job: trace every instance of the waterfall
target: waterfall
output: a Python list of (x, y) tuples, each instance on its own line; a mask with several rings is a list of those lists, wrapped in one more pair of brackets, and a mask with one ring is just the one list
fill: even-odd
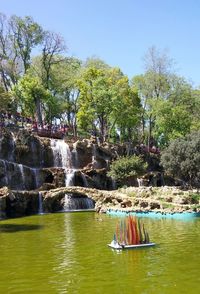
[(40, 145), (39, 152), (38, 151), (37, 145), (36, 141), (31, 141), (30, 144), (31, 154), (32, 152), (33, 157), (37, 159), (34, 166), (36, 166), (43, 167), (44, 165), (44, 149), (43, 145)]
[(73, 169), (69, 170), (65, 169), (65, 177), (66, 175), (65, 181), (65, 185), (66, 187), (70, 186), (74, 186), (74, 181), (75, 171), (77, 170)]
[(34, 168), (32, 168), (33, 176), (34, 174), (35, 185), (35, 189), (39, 188), (41, 184), (41, 182), (39, 180), (39, 171), (41, 170)]
[(64, 204), (64, 211), (72, 211), (93, 210), (95, 206), (95, 204), (93, 200), (87, 197), (73, 197), (72, 195), (66, 194), (65, 193)]
[(44, 214), (43, 209), (43, 197), (41, 192), (39, 192), (38, 195), (38, 214), (41, 214), (39, 215)]
[(89, 185), (87, 180), (85, 174), (81, 172), (81, 176), (84, 184), (84, 187), (88, 187)]
[[(22, 183), (21, 185), (22, 189), (25, 189), (25, 179), (24, 170), (24, 166), (21, 164), (18, 165), (20, 171)], [(15, 165), (17, 168), (16, 164)]]
[(51, 139), (51, 147), (53, 152), (54, 162), (54, 166), (57, 167), (61, 167), (64, 169), (65, 175), (65, 186), (72, 186), (74, 185), (74, 181), (75, 169), (72, 169), (72, 158), (69, 146), (68, 145), (64, 140), (61, 140)]
[(64, 140), (61, 140), (51, 139), (51, 147), (53, 152), (54, 162), (54, 166), (56, 167), (71, 168), (72, 166), (72, 162), (70, 149), (67, 143), (66, 144)]
[(11, 161), (15, 161), (14, 157), (15, 147), (15, 143), (16, 139), (13, 133), (11, 133), (12, 135), (12, 139), (10, 143), (10, 149), (11, 149), (9, 153), (9, 157), (8, 160)]
[(112, 183), (112, 190), (116, 190), (117, 189), (117, 185), (116, 180), (111, 177)]
[(4, 175), (3, 180), (1, 186), (8, 186), (9, 181), (8, 176), (7, 167), (6, 163), (8, 162), (4, 160), (0, 160), (1, 164), (2, 163), (4, 170)]
[(93, 143), (92, 148), (92, 166), (93, 168), (97, 168), (97, 165), (96, 167), (97, 163), (96, 158), (97, 154), (96, 147)]
[(162, 172), (161, 177), (162, 186), (165, 186), (164, 174)]
[(15, 161), (14, 155), (15, 151), (15, 144), (16, 138), (15, 138), (13, 133), (11, 133), (11, 137), (10, 135), (8, 142), (5, 149), (5, 146), (1, 146), (3, 145), (3, 137), (4, 139), (3, 135), (0, 139), (0, 158), (4, 158), (6, 160), (13, 162)]
[(3, 200), (0, 196), (0, 219), (4, 218), (3, 217), (2, 214), (3, 216), (2, 206), (2, 202)]
[(98, 137), (96, 137), (97, 144), (98, 146), (101, 145), (100, 138)]
[(76, 149), (76, 145), (74, 143), (73, 146), (72, 155), (73, 161), (73, 165), (76, 169), (77, 168), (79, 167), (78, 154)]
[(144, 180), (141, 178), (137, 178), (138, 186), (139, 187), (145, 186), (144, 185)]
[[(64, 169), (65, 177), (65, 186), (74, 186), (75, 184), (75, 174), (77, 170), (78, 164), (79, 166), (78, 159), (78, 155), (75, 144), (73, 147), (72, 153), (67, 143), (63, 140), (61, 140), (51, 139), (51, 146), (53, 154), (54, 162), (54, 167), (60, 167)], [(92, 159), (94, 165), (95, 164), (96, 152), (96, 146), (92, 144), (93, 150), (93, 155)], [(84, 186), (87, 187), (89, 186), (86, 178), (84, 174), (80, 173), (83, 181)], [(71, 163), (73, 162), (74, 164)]]
[(12, 189), (25, 190), (23, 189), (29, 190), (37, 188), (40, 186), (39, 175), (39, 169), (31, 168), (25, 165), (20, 164), (1, 159), (0, 158), (1, 175), (0, 182), (0, 186), (7, 186)]
[(105, 159), (106, 165), (106, 167), (109, 171), (110, 165), (109, 160), (107, 159)]

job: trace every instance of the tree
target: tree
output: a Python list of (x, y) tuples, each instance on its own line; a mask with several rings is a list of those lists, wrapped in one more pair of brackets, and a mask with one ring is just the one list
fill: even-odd
[(59, 63), (63, 60), (63, 56), (61, 54), (65, 52), (66, 48), (64, 41), (61, 36), (53, 32), (47, 31), (44, 34), (43, 45), (41, 63), (42, 61), (42, 74), (43, 84), (45, 85), (46, 89), (51, 89), (51, 74), (52, 66)]
[(135, 133), (136, 128), (140, 120), (140, 114), (141, 109), (140, 100), (138, 94), (136, 90), (130, 86), (128, 77), (122, 73), (119, 68), (112, 68), (110, 71), (109, 85), (112, 96), (112, 110), (111, 114), (109, 118), (110, 124), (110, 132), (111, 134), (113, 129), (117, 129), (120, 135), (122, 141), (129, 141), (133, 140), (133, 137)]
[(2, 114), (2, 112), (11, 111), (13, 110), (13, 102), (12, 104), (13, 100), (11, 94), (6, 91), (5, 90), (2, 85), (1, 87), (0, 85), (0, 114)]
[(9, 19), (4, 15), (0, 13), (0, 75), (2, 83), (6, 91), (11, 90), (12, 86), (16, 84), (20, 77), (26, 72), (30, 65), (31, 59), (31, 54), (32, 50), (36, 47), (42, 42), (43, 36), (43, 31), (41, 27), (30, 17), (20, 18), (22, 17), (13, 16)]
[(145, 138), (145, 127), (148, 127), (147, 143), (150, 145), (152, 134), (156, 118), (152, 111), (152, 101), (156, 101), (159, 99), (164, 99), (164, 100), (168, 98), (170, 86), (169, 82), (169, 78), (171, 73), (171, 66), (172, 62), (166, 53), (167, 52), (162, 52), (158, 51), (155, 47), (150, 47), (144, 59), (145, 61), (145, 73), (146, 74), (134, 77), (132, 82), (134, 86), (137, 90), (140, 98), (143, 110), (141, 114), (142, 126), (142, 131), (143, 141)]
[(62, 62), (53, 65), (51, 73), (51, 82), (54, 95), (61, 103), (62, 109), (60, 113), (60, 119), (69, 126), (73, 129), (73, 133), (76, 138), (77, 134), (77, 114), (79, 107), (78, 103), (79, 97), (80, 92), (78, 88), (77, 82), (79, 78), (81, 69), (81, 61), (75, 58), (65, 57), (67, 58), (63, 58)]
[(189, 134), (184, 138), (180, 138), (175, 140), (171, 142), (167, 148), (162, 152), (161, 159), (161, 163), (166, 171), (173, 176), (178, 178), (191, 185), (200, 185), (199, 179), (200, 175), (200, 132), (194, 132), (196, 133)]
[(44, 88), (39, 79), (28, 74), (25, 74), (14, 88), (13, 90), (13, 94), (18, 99), (20, 107), (21, 107), (22, 113), (24, 115), (30, 116), (34, 118), (36, 113), (36, 118), (38, 125), (43, 126), (42, 109), (42, 103), (50, 104), (51, 103), (52, 105), (52, 97), (49, 91)]
[[(48, 84), (50, 93), (59, 106), (57, 109), (57, 113), (55, 113), (55, 108), (50, 112), (55, 115), (52, 117), (52, 121), (55, 117), (60, 119), (61, 123), (67, 124), (73, 128), (74, 136), (78, 135), (77, 134), (77, 120), (76, 116), (78, 111), (78, 106), (79, 90), (77, 84), (81, 68), (81, 61), (75, 58), (62, 56), (54, 56), (55, 61), (58, 57), (59, 62), (52, 63), (50, 68), (49, 75), (49, 82)], [(47, 86), (46, 80), (43, 75), (44, 69), (42, 60), (42, 56), (38, 56), (33, 59), (31, 67), (29, 71), (31, 72), (32, 76), (36, 76), (40, 81), (42, 85), (46, 88)], [(48, 111), (47, 107), (46, 109), (47, 113)]]
[(9, 21), (9, 24), (12, 35), (10, 36), (13, 48), (16, 52), (16, 55), (21, 59), (23, 66), (23, 73), (25, 74), (30, 66), (31, 57), (31, 53), (32, 49), (41, 44), (44, 35), (42, 27), (34, 21), (32, 17), (28, 16), (26, 16), (23, 18), (13, 15)]
[(80, 106), (78, 114), (77, 114), (80, 127), (87, 131), (94, 129), (98, 129), (101, 137), (104, 142), (107, 134), (108, 128), (108, 117), (112, 110), (112, 104), (111, 93), (109, 89), (109, 69), (107, 65), (103, 62), (100, 63), (98, 59), (97, 66), (94, 61), (84, 68), (82, 75), (78, 82), (78, 85), (80, 92), (79, 104)]
[(98, 59), (96, 60), (89, 60), (84, 69), (78, 84), (80, 92), (78, 118), (78, 120), (80, 127), (87, 131), (93, 129), (98, 132), (102, 140), (109, 138), (111, 134), (120, 134), (124, 140), (128, 137), (132, 137), (133, 129), (138, 121), (139, 99), (136, 93), (130, 88), (128, 77), (123, 74), (119, 68), (111, 68), (103, 62)]
[[(168, 98), (164, 100), (160, 98), (157, 100), (151, 101), (152, 113), (156, 118), (154, 128), (154, 135), (158, 142), (162, 145), (167, 145), (172, 140), (181, 137), (183, 137), (190, 132), (192, 124), (194, 112), (196, 108), (196, 104), (193, 93), (191, 85), (182, 78), (174, 75), (170, 77), (170, 88), (168, 94)], [(160, 140), (162, 137), (162, 142)]]

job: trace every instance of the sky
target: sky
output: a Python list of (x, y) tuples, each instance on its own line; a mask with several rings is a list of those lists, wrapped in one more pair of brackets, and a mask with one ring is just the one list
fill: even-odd
[(14, 14), (18, 16), (32, 16), (34, 20), (40, 24), (44, 29), (53, 31), (60, 34), (65, 40), (68, 48), (68, 55), (84, 60), (90, 57), (97, 57), (103, 60), (111, 66), (115, 66), (120, 67), (123, 72), (131, 78), (136, 75), (144, 73), (144, 63), (143, 58), (148, 49), (153, 46), (162, 51), (167, 49), (169, 55), (175, 62), (175, 69), (177, 74), (184, 77), (191, 82), (197, 88), (200, 84), (200, 0), (55, 0), (0, 0), (0, 12), (6, 14), (8, 17)]

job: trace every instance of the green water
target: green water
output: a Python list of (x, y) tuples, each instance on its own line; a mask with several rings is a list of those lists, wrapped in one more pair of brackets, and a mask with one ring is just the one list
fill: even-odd
[(200, 293), (199, 263), (200, 259), (200, 219), (196, 219), (185, 222), (180, 220), (160, 219), (142, 219), (149, 231), (152, 240), (159, 244), (156, 247), (118, 252), (109, 248), (105, 245), (111, 241), (117, 218), (105, 215), (99, 215), (91, 212), (81, 213), (61, 213), (6, 220), (0, 222), (0, 293), (27, 293), (74, 293), (86, 294), (95, 293), (123, 294), (146, 293), (158, 294), (173, 293)]

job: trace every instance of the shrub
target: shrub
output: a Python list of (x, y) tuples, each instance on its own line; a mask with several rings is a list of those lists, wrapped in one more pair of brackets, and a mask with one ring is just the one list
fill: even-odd
[(133, 155), (135, 156), (121, 157), (115, 161), (111, 164), (111, 169), (109, 173), (108, 174), (115, 179), (121, 181), (131, 177), (135, 177), (141, 175), (146, 171), (147, 165), (139, 156)]

